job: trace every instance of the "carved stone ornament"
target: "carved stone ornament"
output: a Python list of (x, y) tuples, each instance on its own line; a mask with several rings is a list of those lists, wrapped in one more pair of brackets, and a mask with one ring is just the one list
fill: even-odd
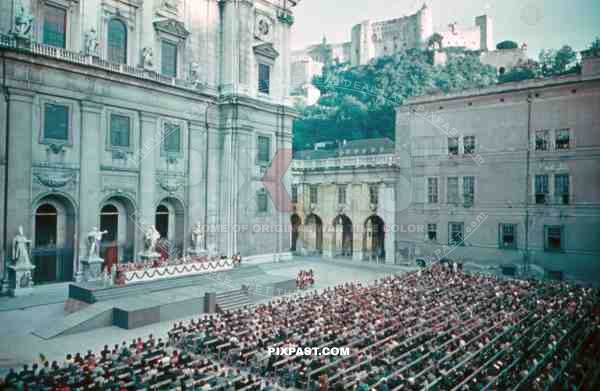
[(187, 30), (182, 22), (172, 19), (164, 19), (162, 20), (158, 20), (153, 23), (155, 30), (172, 35), (179, 37), (181, 39), (186, 39), (189, 34), (191, 33)]
[(253, 49), (254, 53), (261, 56), (265, 57), (269, 59), (274, 60), (279, 56), (279, 53), (274, 49), (273, 44), (269, 43), (265, 43), (254, 46)]
[(161, 177), (157, 179), (159, 186), (166, 191), (170, 193), (176, 192), (178, 190), (183, 186), (183, 182), (182, 180), (178, 178), (166, 177)]
[(35, 173), (35, 178), (43, 185), (52, 188), (60, 188), (66, 186), (69, 182), (73, 181), (74, 177), (72, 173), (70, 174), (57, 174)]
[(255, 37), (263, 41), (268, 42), (272, 40), (273, 32), (273, 24), (270, 18), (264, 15), (257, 14), (255, 18), (255, 29), (254, 31)]

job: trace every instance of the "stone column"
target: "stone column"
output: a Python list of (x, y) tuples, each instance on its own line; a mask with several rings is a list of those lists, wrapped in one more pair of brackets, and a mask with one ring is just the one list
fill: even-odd
[[(204, 210), (205, 192), (205, 186), (204, 169), (208, 158), (205, 151), (206, 141), (206, 132), (203, 124), (197, 121), (190, 121), (189, 130), (190, 134), (189, 157), (190, 161), (188, 179), (188, 188), (189, 194), (187, 214), (188, 213), (189, 228), (193, 227), (197, 222), (204, 223), (204, 215), (206, 211)], [(185, 232), (186, 238), (190, 237), (191, 232)]]
[[(82, 261), (87, 258), (87, 232), (94, 227), (99, 227), (99, 206), (101, 195), (101, 183), (100, 164), (103, 147), (102, 128), (101, 130), (103, 108), (100, 104), (82, 101), (81, 106), (82, 123), (81, 132), (80, 186), (79, 199), (79, 220), (77, 236), (78, 240), (79, 255), (78, 264), (75, 268), (75, 280), (80, 281), (83, 277), (83, 266)], [(99, 259), (89, 260), (93, 263), (103, 262)], [(96, 269), (99, 265), (91, 265), (91, 269)]]
[(162, 133), (159, 133), (159, 116), (153, 113), (142, 112), (140, 120), (141, 125), (140, 148), (143, 153), (138, 163), (139, 171), (139, 180), (138, 203), (135, 213), (136, 226), (135, 229), (136, 247), (134, 250), (135, 257), (143, 248), (143, 231), (149, 225), (154, 225), (155, 221), (155, 195), (156, 179), (155, 166), (162, 147)]
[(384, 239), (385, 259), (385, 263), (389, 263), (393, 264), (395, 260), (396, 245), (395, 220), (395, 208), (394, 189), (388, 185), (384, 184), (378, 188), (378, 206), (377, 213), (384, 221), (386, 230)]
[[(6, 178), (8, 191), (7, 196), (7, 208), (5, 212), (7, 217), (7, 223), (5, 229), (7, 233), (8, 242), (4, 243), (5, 255), (11, 254), (11, 235), (17, 232), (19, 226), (26, 227), (26, 232), (30, 231), (27, 227), (33, 227), (32, 220), (31, 190), (32, 170), (31, 166), (33, 145), (38, 142), (39, 129), (33, 129), (33, 103), (34, 93), (18, 89), (9, 89), (8, 116), (9, 125), (8, 134), (8, 139), (4, 141), (8, 144), (8, 154), (6, 163), (8, 167), (8, 174)], [(8, 270), (5, 263), (2, 291), (6, 290), (8, 283)], [(6, 255), (5, 259), (10, 258)]]

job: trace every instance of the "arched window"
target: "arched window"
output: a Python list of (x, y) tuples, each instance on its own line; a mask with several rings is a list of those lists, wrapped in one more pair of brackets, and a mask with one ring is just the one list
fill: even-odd
[(126, 25), (121, 21), (117, 19), (111, 19), (108, 23), (108, 40), (107, 38), (108, 46), (108, 51), (107, 53), (108, 61), (116, 63), (125, 64), (127, 63), (127, 32)]

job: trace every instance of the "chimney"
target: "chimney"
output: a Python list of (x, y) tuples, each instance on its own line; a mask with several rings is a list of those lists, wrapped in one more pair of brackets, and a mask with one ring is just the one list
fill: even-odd
[(600, 77), (600, 49), (590, 49), (581, 52), (582, 64), (581, 74), (583, 78)]

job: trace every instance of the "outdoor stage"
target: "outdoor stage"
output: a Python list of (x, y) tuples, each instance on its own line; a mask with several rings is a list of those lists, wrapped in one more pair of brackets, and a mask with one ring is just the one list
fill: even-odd
[(259, 266), (244, 265), (238, 268), (211, 273), (191, 275), (123, 285), (106, 286), (102, 281), (69, 284), (68, 298), (78, 310), (60, 320), (39, 328), (33, 333), (45, 339), (63, 335), (78, 333), (102, 327), (113, 326), (129, 329), (169, 320), (173, 320), (214, 310), (221, 300), (221, 308), (233, 308), (270, 299), (277, 296), (295, 292), (295, 280), (280, 276), (268, 274)]

